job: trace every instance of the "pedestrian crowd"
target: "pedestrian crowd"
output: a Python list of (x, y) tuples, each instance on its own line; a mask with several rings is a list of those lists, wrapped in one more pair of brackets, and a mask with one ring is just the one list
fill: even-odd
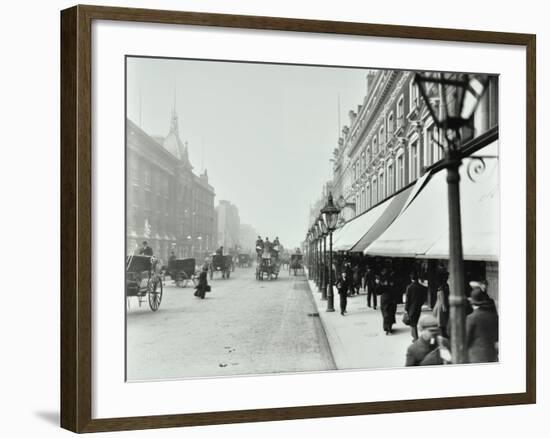
[[(417, 261), (374, 258), (362, 256), (356, 257), (336, 257), (333, 269), (336, 280), (334, 284), (340, 299), (340, 314), (346, 316), (348, 298), (358, 295), (361, 289), (367, 293), (367, 307), (381, 310), (382, 329), (386, 335), (393, 335), (398, 305), (404, 304), (403, 323), (410, 326), (412, 341), (406, 352), (406, 366), (447, 364), (451, 362), (450, 347), (450, 298), (449, 275), (443, 264), (432, 266), (430, 271), (421, 268), (427, 265)], [(469, 286), (466, 292), (466, 344), (469, 363), (498, 362), (498, 316), (496, 304), (487, 291), (487, 281), (468, 281)], [(471, 277), (479, 274), (467, 272), (467, 278)]]

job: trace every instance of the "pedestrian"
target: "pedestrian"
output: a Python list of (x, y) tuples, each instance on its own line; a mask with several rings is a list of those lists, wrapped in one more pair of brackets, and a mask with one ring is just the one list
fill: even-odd
[(389, 275), (386, 268), (383, 268), (378, 279), (378, 293), (380, 296), (380, 306), (383, 319), (383, 329), (387, 335), (393, 334), (393, 325), (396, 321), (395, 316), (396, 311), (395, 296), (393, 289), (393, 285), (390, 284)]
[(478, 287), (474, 287), (472, 291), (470, 301), (474, 311), (466, 317), (466, 335), (469, 360), (470, 363), (481, 363), (494, 362), (498, 361), (498, 342), (499, 338), (498, 327), (498, 315), (495, 303), (484, 290)]
[(411, 327), (411, 334), (415, 342), (418, 338), (418, 331), (417, 326), (421, 313), (423, 304), (426, 302), (428, 289), (420, 284), (417, 273), (414, 270), (410, 275), (411, 283), (407, 286), (406, 291), (405, 312), (408, 314), (410, 327)]
[(377, 308), (377, 298), (375, 276), (374, 270), (372, 266), (368, 264), (365, 276), (365, 282), (367, 289), (367, 305), (370, 309), (372, 302), (373, 308), (375, 311)]
[(261, 258), (261, 255), (263, 251), (264, 243), (260, 235), (257, 239), (256, 242), (255, 247), (257, 255), (257, 258)]
[(450, 291), (449, 286), (447, 281), (449, 276), (448, 272), (445, 269), (440, 275), (439, 284), (437, 288), (437, 297), (435, 305), (433, 309), (433, 314), (437, 319), (443, 336), (448, 338), (448, 326), (450, 311), (450, 306), (449, 299)]
[(199, 276), (198, 283), (196, 287), (194, 295), (199, 298), (204, 299), (205, 297), (205, 293), (210, 291), (211, 289), (210, 285), (208, 284), (207, 277), (208, 268), (204, 265), (203, 268), (200, 273)]
[(140, 249), (139, 254), (142, 255), (153, 256), (153, 249), (149, 246), (147, 241), (143, 241), (142, 243), (142, 247)]
[(340, 305), (341, 315), (344, 316), (347, 312), (346, 307), (347, 309), (347, 296), (350, 285), (350, 278), (345, 270), (341, 272), (340, 276), (336, 282), (335, 286), (336, 286), (340, 299)]
[(346, 274), (347, 282), (348, 287), (347, 296), (351, 296), (353, 287), (352, 279), (353, 273), (351, 263), (349, 259), (345, 259), (344, 264), (343, 270)]
[(418, 323), (420, 330), (419, 338), (410, 345), (407, 349), (405, 366), (417, 366), (442, 365), (451, 362), (451, 356), (449, 348), (449, 341), (441, 335), (438, 321), (432, 314), (428, 314), (421, 317)]
[(361, 276), (359, 263), (355, 262), (352, 268), (352, 276), (353, 280), (352, 285), (352, 295), (358, 295), (361, 287)]

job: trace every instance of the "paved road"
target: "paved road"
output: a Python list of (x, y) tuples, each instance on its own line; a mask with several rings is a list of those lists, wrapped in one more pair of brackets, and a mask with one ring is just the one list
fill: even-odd
[(237, 269), (227, 281), (216, 277), (211, 282), (212, 292), (207, 294), (204, 301), (194, 297), (192, 287), (176, 288), (167, 279), (160, 310), (152, 313), (146, 305), (140, 308), (134, 300), (127, 314), (127, 380), (172, 379), (190, 377), (328, 370), (336, 368), (319, 318), (307, 315), (316, 312), (304, 275), (295, 277), (283, 272), (278, 280), (261, 282), (254, 279), (254, 268)]

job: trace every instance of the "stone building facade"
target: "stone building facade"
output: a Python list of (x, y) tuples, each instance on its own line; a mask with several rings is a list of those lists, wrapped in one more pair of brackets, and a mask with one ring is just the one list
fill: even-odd
[[(349, 125), (344, 126), (338, 144), (333, 153), (333, 196), (351, 207), (352, 217), (345, 217), (349, 220), (375, 206), (418, 179), (426, 170), (440, 162), (443, 156), (439, 143), (444, 141), (443, 136), (434, 124), (414, 82), (414, 71), (378, 70), (367, 73), (367, 92), (361, 104), (354, 110), (349, 110)], [(498, 81), (493, 77), (488, 88), (476, 112), (473, 125), (464, 135), (466, 139), (477, 137), (498, 125)]]
[(195, 174), (189, 160), (188, 145), (180, 140), (177, 114), (173, 110), (171, 118), (169, 132), (165, 137), (151, 136), (130, 120), (126, 119), (126, 215), (127, 253), (131, 255), (146, 239), (156, 255), (165, 261), (173, 250), (178, 257), (200, 257), (213, 250), (216, 243), (216, 219), (214, 205), (215, 194), (214, 188), (209, 184), (207, 170), (199, 175)]

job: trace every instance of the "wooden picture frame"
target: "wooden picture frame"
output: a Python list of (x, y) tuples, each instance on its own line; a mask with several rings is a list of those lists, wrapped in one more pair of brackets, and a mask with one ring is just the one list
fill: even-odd
[[(535, 148), (536, 128), (536, 35), (526, 34), (448, 29), (283, 18), (88, 6), (76, 6), (61, 12), (61, 426), (75, 432), (90, 432), (265, 421), (358, 415), (536, 403), (536, 154)], [(402, 38), (524, 46), (526, 50), (526, 148), (527, 165), (526, 174), (526, 261), (526, 391), (522, 393), (325, 405), (168, 415), (92, 419), (92, 230), (92, 98), (91, 81), (92, 59), (92, 24), (93, 20), (106, 20), (301, 32), (394, 38)]]

